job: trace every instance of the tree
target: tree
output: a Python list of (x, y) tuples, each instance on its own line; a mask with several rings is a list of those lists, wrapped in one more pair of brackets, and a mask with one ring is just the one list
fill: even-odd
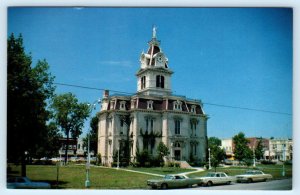
[(170, 154), (169, 149), (163, 142), (160, 142), (158, 146), (157, 147), (158, 158), (162, 164), (164, 162), (163, 158), (168, 155)]
[(235, 158), (240, 161), (244, 161), (245, 162), (250, 160), (248, 159), (252, 159), (252, 153), (253, 153), (249, 147), (248, 148), (249, 139), (248, 141), (245, 137), (245, 134), (242, 132), (239, 133), (233, 137), (233, 141), (235, 146), (234, 151)]
[(216, 137), (210, 137), (208, 140), (208, 147), (210, 148), (211, 160), (211, 166), (215, 168), (215, 172), (216, 171), (216, 167), (221, 163), (221, 161), (225, 159), (226, 155), (225, 151), (220, 147), (221, 145), (221, 140)]
[[(55, 89), (53, 85), (54, 77), (49, 72), (49, 66), (46, 60), (38, 61), (35, 67), (31, 67), (32, 61), (30, 55), (26, 54), (23, 44), (23, 39), (21, 35), (16, 39), (12, 33), (8, 39), (7, 50), (7, 129), (7, 156), (8, 162), (22, 163), (21, 174), (26, 177), (26, 164), (25, 159), (36, 154), (45, 143), (48, 143), (47, 137), (49, 130), (47, 123), (50, 117), (50, 113), (47, 109), (47, 100), (52, 97)], [(52, 147), (49, 143), (48, 148)]]
[(62, 139), (62, 133), (61, 135), (57, 126), (54, 122), (50, 122), (47, 126), (48, 130), (47, 134), (45, 136), (46, 142), (44, 142), (37, 151), (35, 155), (31, 156), (37, 158), (45, 157), (50, 158), (58, 155), (58, 152), (61, 146), (60, 141), (61, 137)]
[(53, 117), (56, 123), (59, 127), (62, 132), (66, 135), (67, 139), (66, 143), (65, 158), (65, 164), (67, 161), (67, 150), (69, 146), (69, 144), (70, 132), (73, 136), (76, 135), (75, 139), (79, 138), (76, 136), (79, 136), (82, 132), (82, 128), (84, 124), (85, 119), (89, 116), (90, 110), (89, 105), (86, 103), (79, 103), (77, 98), (76, 98), (74, 94), (70, 93), (68, 93), (64, 94), (58, 95), (53, 98), (53, 101), (51, 106), (53, 113)]
[(262, 159), (264, 154), (262, 142), (262, 138), (260, 138), (259, 137), (258, 142), (255, 149), (255, 158), (259, 160)]
[(94, 150), (94, 154), (97, 154), (98, 152), (98, 125), (99, 119), (97, 115), (93, 117), (90, 122), (91, 131), (90, 132), (90, 147), (93, 152)]

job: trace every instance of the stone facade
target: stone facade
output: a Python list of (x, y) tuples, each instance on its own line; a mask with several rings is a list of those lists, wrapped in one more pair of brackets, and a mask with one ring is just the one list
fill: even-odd
[(133, 95), (122, 95), (114, 94), (110, 95), (109, 91), (105, 91), (102, 100), (101, 110), (99, 114), (98, 145), (98, 150), (101, 155), (103, 164), (110, 166), (113, 161), (113, 157), (119, 149), (119, 156), (130, 156), (130, 161), (135, 162), (137, 152), (147, 150), (150, 155), (157, 156), (156, 148), (161, 141), (170, 149), (170, 154), (165, 160), (184, 160), (188, 161), (192, 159), (202, 161), (206, 161), (207, 141), (207, 116), (203, 110), (203, 105), (200, 100), (192, 100), (185, 97), (172, 94), (171, 85), (171, 78), (173, 71), (169, 68), (167, 59), (160, 46), (160, 42), (156, 37), (156, 30), (154, 27), (152, 39), (148, 42), (149, 46), (147, 53), (142, 53), (140, 59), (141, 66), (136, 74), (137, 80), (137, 93)]

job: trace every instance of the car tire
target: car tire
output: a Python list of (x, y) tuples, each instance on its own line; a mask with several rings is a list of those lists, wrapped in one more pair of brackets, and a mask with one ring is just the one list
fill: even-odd
[(210, 181), (208, 181), (207, 184), (208, 187), (212, 186), (214, 184)]
[(165, 183), (164, 182), (161, 186), (161, 189), (167, 189), (168, 187), (169, 186)]
[(253, 182), (252, 178), (249, 178), (247, 181), (247, 183), (252, 183)]
[(231, 181), (227, 181), (226, 184), (229, 185), (231, 184)]

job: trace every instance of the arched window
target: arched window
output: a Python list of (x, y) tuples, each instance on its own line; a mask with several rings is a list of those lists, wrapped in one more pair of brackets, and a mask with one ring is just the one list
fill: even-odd
[(156, 87), (164, 88), (164, 76), (160, 75), (157, 75), (156, 78)]
[(174, 147), (176, 147), (180, 148), (181, 146), (179, 142), (175, 142)]

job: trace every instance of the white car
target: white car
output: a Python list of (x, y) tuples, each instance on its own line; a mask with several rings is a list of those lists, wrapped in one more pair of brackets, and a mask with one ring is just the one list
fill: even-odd
[(247, 182), (249, 183), (257, 181), (266, 181), (273, 178), (272, 175), (263, 173), (262, 171), (258, 170), (248, 170), (250, 171), (246, 171), (246, 173), (241, 175), (236, 175), (236, 178), (238, 183), (243, 182)]
[(204, 177), (198, 177), (197, 179), (201, 180), (199, 181), (201, 182), (197, 185), (207, 186), (211, 186), (217, 184), (230, 184), (230, 183), (235, 181), (235, 177), (229, 176), (226, 173), (222, 172), (210, 172)]
[(51, 187), (52, 186), (48, 183), (44, 182), (32, 182), (29, 178), (25, 177), (11, 177), (7, 178), (7, 188), (10, 189), (50, 189)]

